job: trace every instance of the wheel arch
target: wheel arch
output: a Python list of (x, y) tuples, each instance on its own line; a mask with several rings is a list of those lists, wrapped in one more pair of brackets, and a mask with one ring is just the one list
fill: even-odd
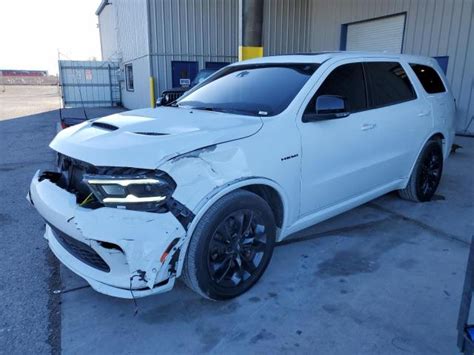
[(425, 141), (424, 145), (426, 145), (427, 142), (431, 140), (437, 140), (441, 142), (441, 145), (443, 153), (443, 158), (445, 159), (448, 155), (449, 153), (448, 148), (446, 144), (446, 139), (445, 135), (441, 132), (438, 132), (433, 134)]
[(201, 200), (196, 209), (195, 214), (196, 215), (188, 230), (191, 234), (200, 219), (204, 214), (218, 199), (231, 192), (238, 189), (244, 189), (260, 196), (268, 203), (274, 213), (275, 219), (279, 228), (283, 228), (286, 220), (288, 208), (287, 209), (288, 200), (282, 187), (277, 183), (271, 179), (259, 177), (254, 177), (250, 178), (238, 179), (220, 186), (212, 191)]
[(449, 153), (447, 150), (447, 147), (445, 135), (441, 132), (438, 131), (431, 134), (423, 141), (423, 143), (419, 149), (413, 162), (412, 163), (409, 173), (406, 180), (407, 180), (405, 185), (404, 183), (405, 188), (408, 183), (409, 179), (412, 174), (419, 157), (427, 143), (432, 140), (436, 140), (440, 141), (441, 146), (443, 154), (443, 158), (446, 159), (446, 158)]
[[(277, 183), (271, 179), (259, 177), (252, 177), (235, 180), (220, 186), (212, 191), (202, 199), (195, 210), (195, 217), (189, 226), (186, 235), (186, 239), (181, 248), (177, 270), (177, 276), (181, 276), (185, 257), (187, 253), (187, 249), (195, 229), (202, 217), (213, 204), (222, 197), (238, 189), (244, 189), (260, 196), (269, 203), (280, 231), (286, 226), (288, 215), (288, 198), (282, 187)], [(279, 231), (275, 240), (279, 241)]]

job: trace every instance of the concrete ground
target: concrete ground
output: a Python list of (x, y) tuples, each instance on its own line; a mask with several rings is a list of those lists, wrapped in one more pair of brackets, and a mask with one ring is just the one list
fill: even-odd
[(138, 300), (138, 313), (135, 317), (133, 301), (112, 298), (96, 293), (84, 281), (63, 268), (62, 273), (64, 292), (62, 296), (62, 348), (65, 354), (90, 353), (193, 353), (270, 354), (274, 353), (363, 354), (456, 354), (456, 324), (468, 252), (468, 242), (472, 234), (474, 210), (473, 204), (474, 188), (471, 171), (474, 160), (474, 138), (457, 138), (457, 143), (465, 147), (450, 158), (436, 199), (430, 203), (416, 204), (401, 200), (393, 193), (295, 235), (276, 248), (274, 256), (266, 273), (256, 286), (240, 298), (227, 302), (214, 302), (202, 299), (180, 283), (172, 292)]
[[(0, 354), (63, 352), (67, 354), (88, 353), (269, 353), (372, 354), (452, 354), (456, 353), (456, 321), (474, 217), (472, 167), (474, 160), (474, 139), (457, 137), (457, 143), (463, 146), (449, 161), (436, 199), (429, 203), (415, 204), (400, 200), (393, 193), (300, 233), (276, 248), (273, 259), (265, 275), (254, 288), (240, 298), (227, 302), (211, 302), (197, 296), (180, 283), (169, 293), (138, 300), (138, 314), (134, 316), (134, 302), (103, 296), (90, 289), (83, 280), (61, 266), (59, 279), (57, 262), (50, 254), (42, 237), (43, 222), (24, 199), (33, 171), (52, 165), (54, 156), (47, 146), (54, 134), (58, 117), (57, 110), (47, 113), (0, 121), (0, 223), (0, 269), (2, 273), (0, 287)], [(89, 117), (104, 115), (106, 111), (88, 110)]]

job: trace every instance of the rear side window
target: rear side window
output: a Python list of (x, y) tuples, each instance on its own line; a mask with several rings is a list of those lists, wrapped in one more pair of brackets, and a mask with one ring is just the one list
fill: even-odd
[(412, 85), (405, 71), (398, 62), (365, 62), (364, 66), (367, 78), (370, 95), (370, 104), (371, 108), (375, 108), (390, 105), (396, 104), (411, 100), (416, 99), (416, 95)]
[(436, 71), (432, 67), (424, 65), (418, 64), (409, 64), (415, 73), (417, 77), (421, 83), (425, 91), (430, 94), (440, 93), (446, 91), (442, 81), (440, 77)]
[(361, 63), (352, 63), (339, 66), (331, 72), (319, 88), (307, 107), (305, 113), (314, 113), (316, 98), (322, 95), (333, 95), (345, 97), (350, 112), (358, 112), (366, 109), (366, 94), (363, 71)]

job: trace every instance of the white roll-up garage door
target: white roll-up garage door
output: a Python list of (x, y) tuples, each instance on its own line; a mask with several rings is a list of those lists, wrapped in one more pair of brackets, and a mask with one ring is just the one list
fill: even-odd
[(359, 51), (374, 51), (392, 53), (401, 53), (403, 40), (405, 19), (405, 15), (397, 15), (388, 17), (361, 22), (347, 25), (346, 50)]

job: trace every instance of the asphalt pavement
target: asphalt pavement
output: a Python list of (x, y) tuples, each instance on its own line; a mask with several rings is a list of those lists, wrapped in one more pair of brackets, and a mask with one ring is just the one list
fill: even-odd
[[(16, 95), (23, 95), (23, 104), (28, 106), (28, 98), (32, 95), (36, 104), (30, 107), (20, 107), (20, 112), (46, 112), (13, 118), (17, 115), (12, 109), (13, 106), (20, 106), (21, 98), (16, 96), (14, 103), (0, 93), (0, 173), (0, 300), (0, 354), (42, 354), (59, 352), (61, 331), (60, 295), (53, 292), (61, 289), (58, 261), (52, 254), (42, 236), (44, 229), (44, 222), (27, 202), (26, 197), (31, 179), (37, 169), (50, 169), (54, 167), (55, 155), (48, 145), (56, 133), (59, 120), (59, 110), (51, 110), (52, 101), (51, 96), (55, 89), (46, 88), (27, 88)], [(98, 117), (118, 111), (106, 108), (87, 111), (89, 117)], [(82, 117), (83, 113), (82, 109), (69, 109), (64, 114)], [(41, 107), (41, 96), (45, 101)]]

